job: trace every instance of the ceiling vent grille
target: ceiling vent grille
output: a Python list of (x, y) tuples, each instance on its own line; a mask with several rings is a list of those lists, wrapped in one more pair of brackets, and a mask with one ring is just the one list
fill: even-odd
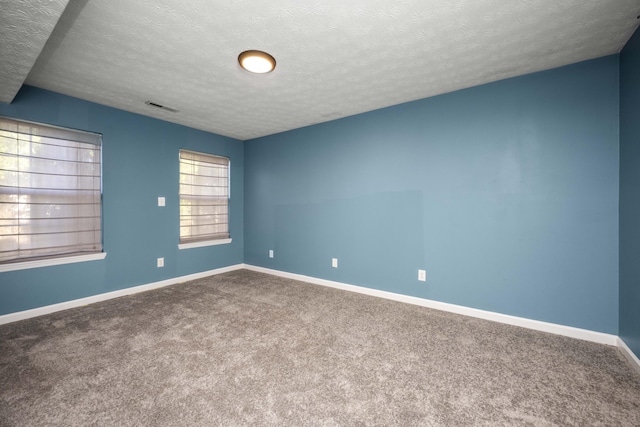
[(180, 111), (176, 109), (171, 107), (166, 106), (150, 101), (146, 101), (145, 104), (150, 106), (168, 111), (173, 112), (177, 112)]

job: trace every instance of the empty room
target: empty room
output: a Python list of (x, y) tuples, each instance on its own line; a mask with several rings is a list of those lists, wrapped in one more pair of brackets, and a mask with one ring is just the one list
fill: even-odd
[(364, 1), (186, 1), (8, 0), (0, 4), (0, 426), (351, 425), (452, 426), (639, 426), (640, 420), (640, 0), (500, 1), (496, 0)]

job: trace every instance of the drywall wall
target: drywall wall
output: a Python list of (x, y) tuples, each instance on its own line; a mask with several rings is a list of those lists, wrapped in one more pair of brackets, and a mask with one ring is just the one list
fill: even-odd
[[(95, 132), (103, 133), (103, 218), (104, 250), (108, 256), (103, 260), (0, 273), (0, 315), (80, 298), (236, 264), (243, 262), (243, 146), (239, 141), (115, 109), (31, 87), (24, 86), (11, 104), (0, 104), (0, 115)], [(178, 181), (179, 177), (178, 152), (181, 148), (225, 156), (231, 158), (231, 175), (230, 228), (232, 243), (225, 245), (178, 250), (179, 220)], [(158, 196), (166, 197), (166, 207), (157, 207)], [(165, 266), (157, 269), (155, 260), (164, 256)]]
[[(618, 333), (618, 221), (619, 57), (615, 55), (548, 71), (528, 75), (245, 142), (245, 262), (253, 265), (607, 333)], [(427, 282), (418, 281), (418, 269), (426, 269)], [(331, 267), (331, 258), (338, 258), (338, 268)]]
[(620, 174), (620, 303), (619, 335), (636, 355), (640, 358), (640, 31), (636, 31), (621, 53), (620, 58)]

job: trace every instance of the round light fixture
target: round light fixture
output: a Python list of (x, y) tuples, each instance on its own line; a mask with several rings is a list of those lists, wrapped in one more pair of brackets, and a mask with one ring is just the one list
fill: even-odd
[(256, 50), (248, 50), (241, 53), (238, 57), (238, 61), (241, 67), (249, 72), (262, 74), (272, 72), (276, 65), (274, 57), (265, 52)]

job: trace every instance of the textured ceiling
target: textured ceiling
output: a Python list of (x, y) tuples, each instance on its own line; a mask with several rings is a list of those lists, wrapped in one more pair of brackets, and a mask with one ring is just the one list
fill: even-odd
[[(25, 83), (31, 85), (243, 140), (258, 137), (446, 92), (619, 52), (639, 24), (640, 0), (404, 0), (306, 0), (216, 0), (71, 0)], [(266, 50), (278, 60), (275, 72), (265, 75), (252, 75), (238, 68), (237, 55), (247, 49)], [(147, 99), (180, 110), (176, 114), (145, 105)], [(28, 1), (9, 2), (9, 9), (21, 10)], [(35, 27), (44, 26), (41, 16), (32, 16)]]
[(0, 102), (10, 103), (16, 95), (37, 59), (55, 27), (69, 0), (38, 1), (28, 0), (0, 0)]

